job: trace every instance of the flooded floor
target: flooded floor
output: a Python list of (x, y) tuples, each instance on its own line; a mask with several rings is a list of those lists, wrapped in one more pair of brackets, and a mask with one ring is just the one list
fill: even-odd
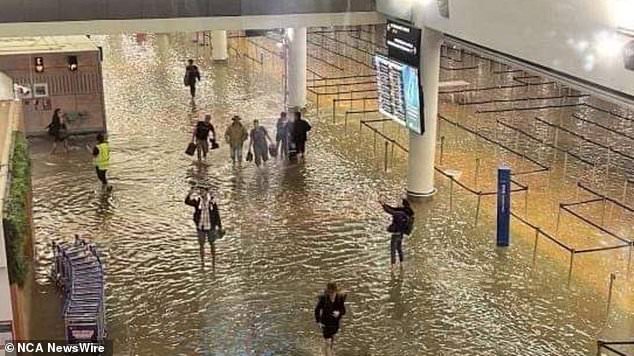
[[(212, 113), (217, 132), (223, 133), (233, 114), (242, 115), (246, 124), (257, 118), (273, 132), (275, 118), (283, 106), (279, 63), (267, 60), (260, 65), (238, 48), (241, 40), (232, 40), (233, 52), (228, 64), (212, 63), (208, 47), (195, 46), (186, 35), (152, 35), (139, 42), (132, 36), (111, 36), (103, 39), (106, 101), (112, 158), (111, 177), (114, 193), (101, 195), (88, 152), (80, 148), (48, 158), (49, 143), (34, 141), (32, 149), (38, 285), (34, 315), (45, 315), (34, 322), (34, 337), (64, 337), (56, 311), (59, 299), (46, 276), (51, 265), (50, 241), (70, 239), (76, 232), (94, 241), (103, 253), (107, 268), (107, 308), (109, 336), (115, 341), (115, 355), (320, 355), (321, 336), (313, 320), (313, 304), (327, 281), (334, 280), (348, 293), (348, 311), (337, 343), (338, 355), (586, 355), (594, 353), (597, 337), (631, 337), (632, 315), (616, 306), (606, 322), (605, 290), (580, 281), (568, 286), (568, 273), (557, 258), (542, 257), (533, 265), (532, 240), (517, 238), (507, 250), (495, 250), (490, 206), (477, 226), (473, 224), (474, 199), (466, 194), (456, 195), (450, 212), (448, 182), (438, 176), (439, 192), (432, 200), (416, 203), (416, 230), (405, 242), (406, 265), (402, 273), (389, 272), (389, 237), (385, 231), (388, 219), (376, 201), (382, 196), (393, 202), (403, 194), (405, 159), (397, 153), (388, 173), (378, 170), (370, 134), (356, 135), (357, 126), (346, 132), (312, 110), (309, 119), (313, 125), (306, 163), (293, 165), (273, 160), (262, 170), (248, 163), (233, 168), (226, 145), (213, 152), (207, 167), (196, 166), (183, 152), (190, 139), (192, 126), (203, 113)], [(227, 235), (218, 242), (215, 265), (208, 254), (201, 265), (190, 209), (182, 201), (193, 182), (209, 184), (218, 199)], [(315, 46), (309, 65), (319, 75), (342, 75), (354, 69), (354, 63), (338, 62)], [(189, 105), (188, 91), (181, 85), (185, 59), (196, 58), (203, 76), (195, 109)], [(446, 137), (464, 137), (465, 133), (457, 131)]]

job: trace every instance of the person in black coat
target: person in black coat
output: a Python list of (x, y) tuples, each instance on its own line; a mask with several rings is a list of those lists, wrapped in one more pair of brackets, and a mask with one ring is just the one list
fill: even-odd
[(193, 219), (196, 228), (200, 250), (201, 261), (204, 261), (204, 249), (205, 239), (209, 241), (213, 261), (215, 261), (215, 247), (214, 242), (225, 234), (222, 228), (220, 216), (218, 207), (213, 197), (207, 188), (202, 188), (197, 196), (194, 195), (196, 188), (192, 187), (185, 200), (185, 204), (194, 207)]
[(404, 257), (403, 256), (402, 243), (405, 232), (400, 225), (398, 220), (404, 213), (409, 219), (413, 219), (414, 215), (414, 212), (410, 205), (409, 201), (406, 199), (402, 199), (402, 206), (398, 207), (394, 207), (387, 204), (380, 199), (379, 202), (386, 213), (390, 214), (392, 217), (392, 222), (387, 231), (392, 232), (390, 248), (391, 268), (393, 271), (396, 263), (396, 254), (398, 254), (399, 260), (399, 266), (402, 267)]
[(199, 70), (192, 59), (188, 59), (188, 65), (186, 66), (186, 70), (184, 78), (184, 82), (185, 86), (190, 86), (190, 93), (193, 101), (196, 94), (196, 83), (201, 80), (201, 78)]
[(48, 133), (54, 140), (52, 149), (50, 155), (54, 154), (57, 148), (57, 143), (63, 143), (66, 153), (68, 153), (67, 128), (64, 118), (64, 114), (62, 113), (60, 108), (55, 108), (51, 121), (47, 127)]
[(317, 304), (314, 311), (315, 319), (322, 331), (324, 339), (324, 352), (326, 356), (334, 355), (334, 342), (335, 336), (339, 330), (341, 318), (346, 314), (345, 302), (346, 296), (345, 294), (339, 294), (337, 286), (335, 283), (331, 282), (327, 284), (326, 289), (323, 294), (319, 296)]
[(295, 112), (295, 119), (291, 125), (292, 131), (292, 140), (295, 146), (296, 153), (303, 159), (305, 155), (305, 146), (307, 139), (308, 132), (312, 129), (311, 125), (307, 121), (302, 118), (300, 111)]

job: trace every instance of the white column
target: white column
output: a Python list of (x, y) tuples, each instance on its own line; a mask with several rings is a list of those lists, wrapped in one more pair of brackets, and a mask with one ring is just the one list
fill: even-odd
[(288, 85), (288, 107), (295, 107), (304, 108), (306, 104), (306, 84), (307, 42), (306, 44), (307, 29), (304, 27), (300, 28), (287, 28), (288, 57), (288, 76), (287, 81)]
[(224, 30), (215, 30), (211, 32), (212, 50), (212, 57), (214, 61), (225, 61), (228, 59), (227, 40), (227, 32)]
[(424, 115), (424, 135), (419, 135), (410, 131), (407, 190), (409, 196), (416, 197), (424, 197), (433, 195), (436, 191), (434, 184), (434, 169), (437, 127), (438, 95), (440, 63), (440, 48), (443, 37), (442, 33), (424, 27), (422, 34), (421, 45), (420, 75), (423, 95)]

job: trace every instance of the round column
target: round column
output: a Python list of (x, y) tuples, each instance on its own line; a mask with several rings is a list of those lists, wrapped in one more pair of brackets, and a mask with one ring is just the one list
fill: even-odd
[(212, 59), (215, 61), (225, 61), (228, 59), (227, 40), (227, 32), (224, 30), (215, 30), (211, 32), (212, 50)]
[(407, 192), (410, 197), (425, 197), (433, 195), (436, 191), (434, 184), (434, 167), (437, 129), (438, 97), (440, 62), (440, 49), (443, 37), (442, 33), (424, 27), (422, 32), (421, 47), (420, 77), (423, 95), (424, 115), (424, 126), (425, 130), (423, 135), (419, 135), (410, 131), (408, 166)]
[(304, 27), (300, 28), (287, 28), (288, 60), (288, 106), (291, 108), (295, 107), (300, 109), (305, 107), (306, 103), (306, 81), (307, 45), (306, 41), (307, 29)]

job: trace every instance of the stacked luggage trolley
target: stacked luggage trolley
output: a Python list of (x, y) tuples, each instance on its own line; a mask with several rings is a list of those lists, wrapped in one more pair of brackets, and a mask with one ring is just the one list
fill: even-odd
[(99, 255), (94, 244), (75, 236), (75, 241), (68, 243), (53, 243), (54, 257), (54, 264), (52, 276), (63, 295), (63, 314), (66, 339), (67, 343), (82, 343), (87, 342), (97, 344), (104, 344), (106, 337), (105, 318), (104, 269)]

